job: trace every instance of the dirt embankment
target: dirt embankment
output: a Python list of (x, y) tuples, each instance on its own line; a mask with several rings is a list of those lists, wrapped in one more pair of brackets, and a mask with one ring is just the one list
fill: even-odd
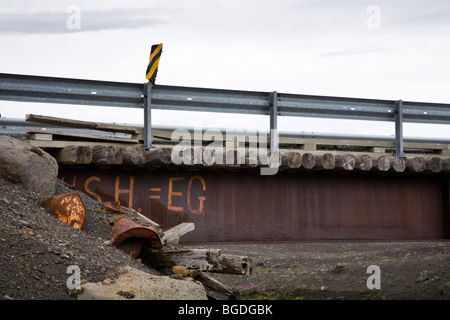
[[(0, 299), (12, 299), (16, 300), (29, 299), (75, 299), (73, 291), (69, 290), (66, 284), (69, 277), (68, 267), (74, 265), (79, 266), (82, 273), (82, 282), (100, 282), (115, 275), (120, 274), (122, 267), (131, 266), (158, 276), (159, 273), (129, 258), (124, 252), (119, 250), (108, 243), (112, 238), (110, 233), (111, 225), (115, 220), (112, 215), (101, 210), (102, 203), (95, 201), (81, 193), (87, 209), (87, 217), (82, 230), (76, 229), (60, 221), (55, 217), (49, 214), (41, 207), (37, 203), (40, 198), (37, 194), (20, 188), (6, 180), (0, 179)], [(69, 186), (58, 179), (56, 186), (56, 195), (75, 191)]]

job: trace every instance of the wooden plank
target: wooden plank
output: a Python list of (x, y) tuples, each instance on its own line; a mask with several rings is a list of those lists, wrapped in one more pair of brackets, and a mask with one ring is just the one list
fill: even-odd
[(92, 161), (91, 163), (99, 165), (122, 165), (122, 157), (121, 148), (116, 146), (103, 146), (100, 145), (92, 147)]
[(421, 172), (425, 170), (426, 168), (426, 160), (422, 157), (413, 157), (415, 158), (410, 158), (406, 159), (406, 168), (407, 168), (412, 171), (417, 172)]
[(249, 257), (229, 254), (223, 255), (220, 249), (166, 249), (156, 252), (142, 249), (141, 256), (143, 260), (155, 269), (167, 268), (171, 268), (176, 265), (185, 267), (187, 269), (196, 269), (202, 271), (243, 275), (250, 275), (253, 269), (253, 259)]
[(335, 157), (335, 164), (336, 168), (343, 168), (344, 170), (348, 170), (350, 171), (354, 169), (356, 162), (356, 158), (354, 155), (350, 154), (343, 154), (343, 155)]
[(357, 160), (357, 166), (360, 170), (365, 171), (369, 171), (372, 169), (373, 163), (372, 158), (369, 156), (371, 155), (363, 154), (365, 155), (361, 155)]
[(55, 117), (39, 115), (32, 114), (28, 114), (25, 121), (37, 123), (54, 125), (67, 127), (74, 128), (85, 129), (89, 129), (109, 132), (122, 133), (134, 135), (140, 134), (143, 129), (138, 127), (120, 125), (95, 122), (85, 121), (70, 119)]
[(237, 300), (240, 295), (238, 291), (222, 283), (198, 270), (190, 271), (190, 277), (202, 283), (205, 289), (207, 295), (209, 299), (220, 300)]
[(138, 139), (116, 138), (99, 136), (95, 135), (87, 135), (67, 133), (60, 132), (56, 131), (42, 130), (37, 130), (33, 129), (28, 131), (29, 134), (39, 133), (40, 134), (50, 134), (53, 136), (53, 140), (61, 139), (66, 140), (75, 140), (102, 141), (118, 142), (125, 143), (139, 143)]
[[(37, 123), (54, 125), (82, 129), (88, 129), (101, 131), (108, 132), (130, 134), (132, 139), (137, 139), (143, 141), (144, 137), (144, 128), (135, 126), (124, 125), (85, 121), (63, 118), (39, 115), (31, 114), (26, 115), (26, 121)], [(171, 140), (172, 133), (171, 131), (152, 128), (152, 136), (158, 138), (167, 140)]]
[[(61, 149), (66, 147), (75, 146), (95, 146), (100, 144), (103, 146), (113, 146), (126, 147), (130, 146), (130, 143), (111, 142), (103, 141), (80, 141), (58, 140), (50, 141), (36, 140), (32, 140), (28, 139), (27, 142), (33, 146), (46, 149), (46, 148), (53, 149)], [(136, 144), (136, 146), (141, 146), (141, 144)]]
[(59, 165), (71, 165), (78, 164), (90, 164), (93, 156), (92, 152), (92, 148), (89, 146), (69, 146), (55, 152), (53, 156), (57, 161)]
[[(315, 146), (321, 146), (364, 147), (371, 148), (373, 152), (384, 152), (384, 149), (389, 148), (395, 148), (395, 142), (393, 141), (360, 140), (350, 140), (328, 139), (302, 138), (287, 138), (279, 137), (279, 144), (283, 144), (290, 145), (288, 144), (299, 145), (301, 149), (308, 150), (314, 150)], [(447, 144), (438, 143), (420, 142), (406, 142), (404, 142), (404, 149), (422, 149), (442, 151), (448, 151), (450, 146)]]
[(53, 139), (53, 135), (51, 134), (45, 133), (47, 134), (41, 133), (31, 133), (30, 135), (30, 139), (35, 140), (48, 141), (52, 141)]
[(164, 234), (161, 240), (164, 246), (167, 243), (178, 243), (178, 239), (183, 235), (196, 229), (194, 223), (190, 223), (184, 222), (168, 230), (164, 231)]

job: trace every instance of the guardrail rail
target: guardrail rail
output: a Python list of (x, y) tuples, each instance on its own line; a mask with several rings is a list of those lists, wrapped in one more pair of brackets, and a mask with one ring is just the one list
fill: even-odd
[(276, 134), (278, 129), (277, 122), (278, 116), (287, 116), (382, 121), (395, 121), (395, 142), (396, 156), (403, 157), (403, 122), (423, 123), (450, 124), (450, 104), (405, 101), (399, 100), (382, 100), (278, 93), (277, 91), (269, 92), (258, 92), (159, 85), (153, 85), (149, 82), (144, 84), (37, 76), (0, 73), (0, 100), (30, 102), (137, 108), (144, 109), (144, 148), (152, 148), (151, 119), (151, 109), (156, 109), (211, 112), (265, 115), (270, 117), (271, 151), (279, 149)]

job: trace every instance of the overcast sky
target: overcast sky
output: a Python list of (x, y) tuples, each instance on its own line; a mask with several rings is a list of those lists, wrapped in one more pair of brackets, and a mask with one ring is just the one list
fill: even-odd
[[(450, 1), (441, 0), (421, 1), (372, 1), (217, 0), (76, 1), (49, 1), (0, 0), (0, 73), (11, 73), (140, 83), (146, 82), (145, 73), (152, 44), (164, 43), (156, 83), (166, 85), (335, 96), (450, 103)], [(24, 118), (29, 113), (88, 120), (123, 123), (143, 123), (143, 110), (29, 104), (0, 101), (1, 117)], [(172, 112), (154, 110), (152, 122), (156, 125), (189, 126), (195, 125), (225, 127), (268, 128), (268, 117), (242, 116)], [(313, 121), (307, 119), (279, 117), (279, 129), (321, 132), (337, 132), (365, 134), (393, 134), (393, 123), (360, 123), (331, 120)], [(435, 126), (405, 125), (405, 136), (450, 136), (449, 126)]]

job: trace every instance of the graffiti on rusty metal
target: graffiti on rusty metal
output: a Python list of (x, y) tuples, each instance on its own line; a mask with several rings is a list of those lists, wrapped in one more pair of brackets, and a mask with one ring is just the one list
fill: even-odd
[(183, 237), (184, 242), (205, 241), (236, 241), (338, 239), (441, 239), (445, 231), (444, 223), (448, 205), (448, 194), (443, 188), (442, 179), (437, 177), (354, 175), (330, 174), (296, 174), (282, 173), (265, 177), (255, 172), (230, 172), (182, 170), (159, 170), (75, 169), (64, 168), (59, 172), (60, 178), (101, 202), (118, 201), (122, 206), (129, 207), (159, 224), (163, 230), (185, 222), (194, 222), (196, 231)]
[[(82, 173), (80, 180), (80, 175), (72, 175), (71, 180), (67, 181), (66, 175), (61, 175), (62, 180), (79, 188), (93, 198), (101, 202), (112, 200), (119, 202), (123, 205), (133, 208), (135, 204), (135, 198), (145, 196), (145, 198), (163, 203), (169, 211), (178, 212), (188, 212), (189, 214), (200, 215), (204, 214), (204, 204), (207, 199), (204, 193), (207, 187), (205, 179), (201, 175), (181, 176), (169, 176), (166, 180), (159, 179), (143, 186), (143, 182), (139, 181), (139, 186), (136, 191), (136, 183), (134, 175), (130, 175), (126, 176), (120, 175), (115, 176), (113, 181), (111, 181), (111, 176), (91, 175), (87, 177)], [(142, 212), (142, 208), (138, 206), (137, 210)], [(110, 198), (113, 194), (113, 199)]]

